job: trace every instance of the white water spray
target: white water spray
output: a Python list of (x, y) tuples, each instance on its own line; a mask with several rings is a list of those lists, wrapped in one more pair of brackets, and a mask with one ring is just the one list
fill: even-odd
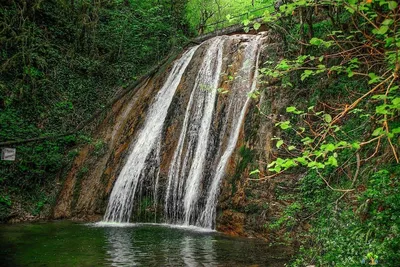
[(134, 142), (127, 161), (122, 169), (112, 190), (104, 219), (105, 221), (122, 222), (129, 222), (132, 210), (134, 198), (138, 183), (148, 155), (150, 154), (161, 134), (162, 129), (170, 104), (184, 72), (197, 48), (196, 46), (187, 51), (174, 65), (167, 80), (156, 96), (154, 102), (150, 107), (144, 125), (136, 138)]

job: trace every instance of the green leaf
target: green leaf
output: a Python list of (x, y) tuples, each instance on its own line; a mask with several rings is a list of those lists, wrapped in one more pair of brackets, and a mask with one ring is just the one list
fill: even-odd
[(372, 84), (378, 82), (380, 79), (381, 78), (374, 73), (369, 73), (368, 75), (370, 78), (369, 82), (368, 83), (368, 84)]
[(321, 169), (325, 167), (325, 165), (319, 162), (315, 161), (312, 161), (308, 163), (307, 167), (314, 169)]
[(376, 109), (376, 113), (379, 114), (393, 114), (393, 113), (390, 108), (392, 107), (389, 105), (379, 105), (381, 106), (377, 106)]
[(315, 73), (311, 70), (305, 70), (301, 75), (301, 81), (303, 81), (307, 78), (312, 74)]
[(397, 8), (398, 4), (396, 1), (389, 1), (388, 4), (389, 9), (391, 10), (395, 10)]
[(289, 169), (289, 168), (297, 166), (297, 163), (292, 159), (287, 159), (282, 165), (282, 167), (286, 168), (284, 169)]
[(337, 132), (342, 129), (338, 126), (336, 125), (334, 125), (333, 124), (332, 129), (334, 129), (334, 132)]
[(348, 77), (350, 78), (354, 76), (354, 72), (350, 70), (348, 72)]
[(324, 118), (325, 122), (329, 123), (333, 120), (332, 119), (331, 115), (327, 114), (324, 114)]
[(293, 87), (293, 84), (289, 82), (286, 82), (285, 80), (284, 85), (291, 87)]
[(310, 44), (318, 46), (319, 45), (324, 42), (323, 41), (323, 40), (315, 37), (313, 38), (309, 41)]
[(380, 35), (384, 35), (389, 29), (389, 27), (385, 25), (382, 25), (379, 29), (375, 29), (374, 28), (373, 33)]
[(244, 22), (242, 22), (244, 26), (248, 26), (250, 24), (250, 20), (246, 19), (244, 20), (242, 21)]
[(273, 167), (276, 163), (276, 161), (274, 161), (270, 163), (267, 165), (267, 168), (269, 168)]
[(399, 89), (399, 86), (392, 86), (389, 90), (389, 92), (392, 92)]
[(303, 165), (307, 165), (308, 164), (307, 160), (303, 157), (302, 157), (295, 158), (296, 161)]
[(385, 47), (389, 47), (395, 42), (395, 38), (393, 37), (388, 37), (390, 38), (385, 38), (385, 42), (386, 41)]
[(334, 144), (330, 143), (329, 144), (323, 145), (322, 144), (321, 149), (326, 150), (324, 151), (330, 152), (334, 151), (336, 148)]
[(261, 27), (261, 24), (256, 22), (257, 23), (254, 23), (253, 27), (256, 31), (257, 30)]
[(384, 25), (389, 25), (393, 24), (394, 20), (393, 22), (393, 19), (386, 19), (381, 23)]
[(279, 140), (276, 144), (276, 147), (279, 148), (281, 148), (279, 147), (283, 144), (283, 140)]
[(278, 173), (281, 171), (281, 167), (279, 166), (274, 167), (276, 168), (271, 168), (267, 170), (272, 171)]
[(380, 95), (376, 95), (372, 96), (372, 99), (377, 99), (382, 100), (387, 99), (387, 96), (383, 94), (378, 94)]
[(352, 110), (348, 113), (357, 114), (355, 113), (360, 113), (364, 110), (362, 109), (356, 108)]
[(305, 112), (296, 109), (296, 107), (292, 106), (291, 106), (286, 108), (286, 112), (291, 113), (298, 114), (296, 115), (302, 114)]
[(383, 128), (378, 128), (374, 130), (372, 134), (372, 136), (378, 136), (383, 134), (384, 132)]
[(279, 122), (275, 124), (275, 126), (279, 126), (280, 128), (284, 130), (287, 129), (291, 128), (290, 123), (290, 121), (285, 121), (283, 122)]
[(355, 13), (355, 9), (351, 8), (353, 7), (345, 6), (345, 8), (349, 13), (354, 14)]
[(331, 156), (327, 159), (329, 160), (326, 162), (330, 165), (337, 167), (338, 165), (338, 163), (335, 157)]
[(398, 127), (393, 129), (392, 128), (391, 133), (396, 134), (400, 133), (400, 127)]
[(282, 60), (276, 67), (276, 69), (285, 71), (289, 69), (290, 67), (288, 64), (286, 60)]
[(345, 147), (347, 147), (349, 145), (348, 142), (344, 141), (341, 141), (336, 144), (336, 148)]
[(248, 174), (250, 175), (257, 174), (261, 172), (257, 169), (252, 171)]
[(300, 140), (304, 143), (302, 144), (306, 144), (305, 145), (312, 143), (314, 141), (309, 137), (308, 136)]
[(286, 112), (292, 112), (296, 111), (296, 107), (292, 106), (286, 108)]
[[(291, 146), (288, 147), (288, 150), (291, 151), (295, 149), (296, 149), (296, 147), (291, 145)], [(399, 129), (400, 129), (400, 128), (399, 127)]]
[(400, 105), (400, 97), (395, 97), (397, 98), (392, 99), (392, 104), (396, 106), (399, 105)]
[(329, 48), (332, 44), (332, 42), (330, 41), (325, 41), (321, 39), (314, 37), (308, 42), (312, 45), (319, 46), (323, 45), (327, 48)]
[(354, 143), (352, 143), (352, 148), (357, 149), (359, 149), (361, 147), (360, 144), (361, 143), (356, 142)]

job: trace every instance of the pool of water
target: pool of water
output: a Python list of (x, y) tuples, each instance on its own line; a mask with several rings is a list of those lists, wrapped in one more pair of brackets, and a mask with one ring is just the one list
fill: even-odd
[(216, 232), (197, 228), (172, 227), (167, 225), (137, 224), (126, 224), (122, 225), (108, 224), (83, 224), (63, 221), (63, 222), (6, 225), (0, 225), (0, 266), (7, 266), (161, 266), (283, 266), (287, 261), (287, 255), (284, 248), (276, 247), (270, 247), (268, 243), (255, 239), (230, 237)]

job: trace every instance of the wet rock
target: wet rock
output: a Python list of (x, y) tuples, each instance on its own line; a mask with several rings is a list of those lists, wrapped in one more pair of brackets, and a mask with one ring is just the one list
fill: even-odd
[[(258, 168), (262, 175), (269, 175), (265, 169), (266, 163), (274, 158), (275, 152), (272, 138), (280, 134), (274, 127), (275, 121), (283, 112), (288, 100), (286, 90), (280, 87), (278, 81), (270, 81), (258, 85), (261, 92), (260, 98), (250, 101), (234, 152), (227, 162), (224, 178), (221, 182), (216, 222), (217, 230), (233, 235), (254, 236), (269, 238), (270, 234), (266, 226), (271, 222), (271, 218), (277, 218), (286, 204), (279, 201), (276, 192), (278, 184), (294, 178), (289, 176), (282, 176), (275, 179), (267, 179), (262, 182), (249, 180), (249, 172)], [(72, 218), (91, 221), (100, 219), (105, 212), (109, 196), (120, 171), (127, 159), (133, 140), (143, 124), (146, 113), (154, 98), (167, 76), (159, 73), (134, 94), (128, 94), (117, 102), (96, 129), (94, 139), (105, 143), (102, 153), (97, 153), (93, 143), (83, 146), (71, 169), (66, 177), (53, 212), (53, 218)], [(169, 170), (183, 125), (183, 121), (192, 90), (196, 82), (196, 76), (208, 46), (204, 45), (196, 51), (176, 91), (163, 126), (162, 143), (159, 162), (153, 162), (144, 171), (148, 174), (148, 178), (140, 184), (140, 197), (133, 208), (139, 212), (134, 212), (135, 219), (150, 221), (163, 221), (166, 189)], [(233, 127), (227, 112), (234, 99), (235, 87), (242, 78), (237, 75), (241, 67), (245, 62), (243, 51), (250, 36), (242, 35), (236, 38), (229, 38), (224, 44), (222, 69), (217, 97), (210, 129), (210, 144), (206, 157), (207, 168), (203, 171), (205, 178), (198, 189), (209, 187), (212, 182), (210, 178), (218, 162), (216, 155), (220, 155), (229, 144), (229, 129)], [(262, 33), (263, 41), (260, 62), (279, 59), (282, 47), (280, 37), (272, 32)], [(199, 205), (206, 205), (204, 192), (200, 197)], [(158, 187), (156, 195), (154, 191), (154, 182), (158, 176)], [(188, 150), (187, 142), (183, 149)]]

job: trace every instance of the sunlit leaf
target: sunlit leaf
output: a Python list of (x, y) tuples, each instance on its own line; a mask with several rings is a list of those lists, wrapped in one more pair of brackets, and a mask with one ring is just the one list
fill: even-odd
[(257, 174), (261, 172), (257, 169), (252, 171), (248, 174), (250, 175)]
[(280, 148), (281, 145), (282, 147), (283, 141), (284, 140), (280, 140), (276, 143), (276, 147), (279, 148)]
[(388, 4), (388, 6), (390, 10), (394, 10), (398, 7), (398, 3), (395, 1), (389, 1)]
[(333, 120), (332, 119), (331, 115), (327, 114), (324, 114), (324, 118), (325, 122), (329, 123)]
[(261, 27), (261, 24), (259, 23), (254, 23), (253, 27), (256, 31), (257, 30)]

